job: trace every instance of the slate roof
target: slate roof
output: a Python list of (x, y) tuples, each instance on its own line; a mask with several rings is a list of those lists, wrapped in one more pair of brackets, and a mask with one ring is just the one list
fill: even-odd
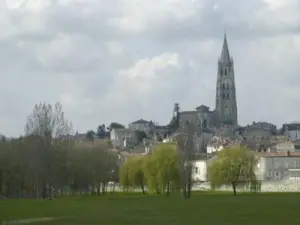
[(132, 124), (143, 124), (150, 123), (150, 122), (143, 119), (139, 119), (139, 120), (132, 122)]

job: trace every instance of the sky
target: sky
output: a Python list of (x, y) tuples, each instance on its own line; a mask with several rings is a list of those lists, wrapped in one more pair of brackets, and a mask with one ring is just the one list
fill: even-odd
[(279, 125), (287, 122), (300, 120), (300, 0), (254, 0), (248, 1), (232, 0), (70, 0), (0, 0), (0, 133), (10, 136), (17, 136), (23, 134), (27, 116), (31, 113), (35, 104), (42, 102), (53, 104), (58, 101), (62, 104), (66, 118), (72, 121), (75, 130), (83, 133), (100, 125), (116, 121), (126, 125), (141, 118), (155, 121), (161, 125), (167, 124), (172, 116), (173, 104), (179, 102), (181, 110), (192, 110), (203, 103), (214, 110), (218, 59), (220, 56), (225, 28), (226, 30), (230, 53), (234, 60), (238, 107), (238, 124), (243, 125), (257, 121), (267, 121)]

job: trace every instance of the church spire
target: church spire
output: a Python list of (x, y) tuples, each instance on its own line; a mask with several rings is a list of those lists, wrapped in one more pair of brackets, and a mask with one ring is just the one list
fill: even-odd
[(225, 30), (224, 37), (223, 46), (221, 56), (221, 61), (226, 62), (230, 62), (230, 57), (228, 45), (226, 36), (226, 32)]

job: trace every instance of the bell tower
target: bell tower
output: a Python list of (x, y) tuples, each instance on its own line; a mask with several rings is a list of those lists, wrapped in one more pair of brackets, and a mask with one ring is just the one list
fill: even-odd
[(226, 34), (225, 32), (224, 37), (223, 46), (221, 56), (218, 62), (218, 70), (216, 90), (216, 112), (220, 125), (238, 125), (238, 119), (236, 95), (235, 81), (233, 60), (230, 56), (229, 51)]

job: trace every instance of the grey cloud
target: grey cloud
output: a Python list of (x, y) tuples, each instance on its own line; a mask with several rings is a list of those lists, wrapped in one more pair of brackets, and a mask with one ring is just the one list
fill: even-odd
[[(298, 119), (297, 103), (300, 99), (298, 74), (300, 70), (298, 63), (300, 46), (299, 23), (292, 10), (297, 11), (296, 6), (282, 10), (283, 15), (290, 14), (289, 20), (284, 20), (274, 25), (270, 19), (261, 17), (262, 13), (268, 13), (268, 18), (273, 12), (266, 11), (266, 4), (261, 0), (246, 1), (228, 0), (195, 0), (195, 7), (189, 2), (173, 2), (155, 1), (156, 9), (145, 6), (129, 6), (130, 2), (124, 0), (71, 2), (62, 5), (60, 0), (51, 1), (51, 5), (39, 11), (17, 9), (7, 12), (1, 31), (0, 48), (0, 70), (2, 85), (0, 90), (1, 102), (0, 120), (1, 132), (9, 135), (18, 135), (23, 132), (25, 120), (35, 104), (41, 101), (53, 103), (58, 100), (62, 102), (67, 117), (73, 121), (75, 128), (82, 132), (95, 127), (99, 124), (119, 121), (126, 124), (138, 118), (152, 119), (162, 124), (168, 122), (172, 113), (173, 102), (179, 102), (183, 110), (192, 109), (201, 104), (207, 104), (214, 109), (217, 61), (221, 51), (223, 34), (226, 27), (229, 41), (229, 48), (235, 62), (239, 116), (240, 123), (245, 124), (257, 120), (266, 120), (278, 124)], [(107, 45), (111, 41), (121, 44), (122, 52), (118, 54), (111, 53)], [(169, 63), (167, 53), (172, 57), (178, 54), (178, 62), (165, 67)], [(138, 73), (141, 77), (127, 77), (132, 73)], [(147, 78), (152, 88), (147, 89)], [(134, 22), (140, 23), (134, 27)]]

